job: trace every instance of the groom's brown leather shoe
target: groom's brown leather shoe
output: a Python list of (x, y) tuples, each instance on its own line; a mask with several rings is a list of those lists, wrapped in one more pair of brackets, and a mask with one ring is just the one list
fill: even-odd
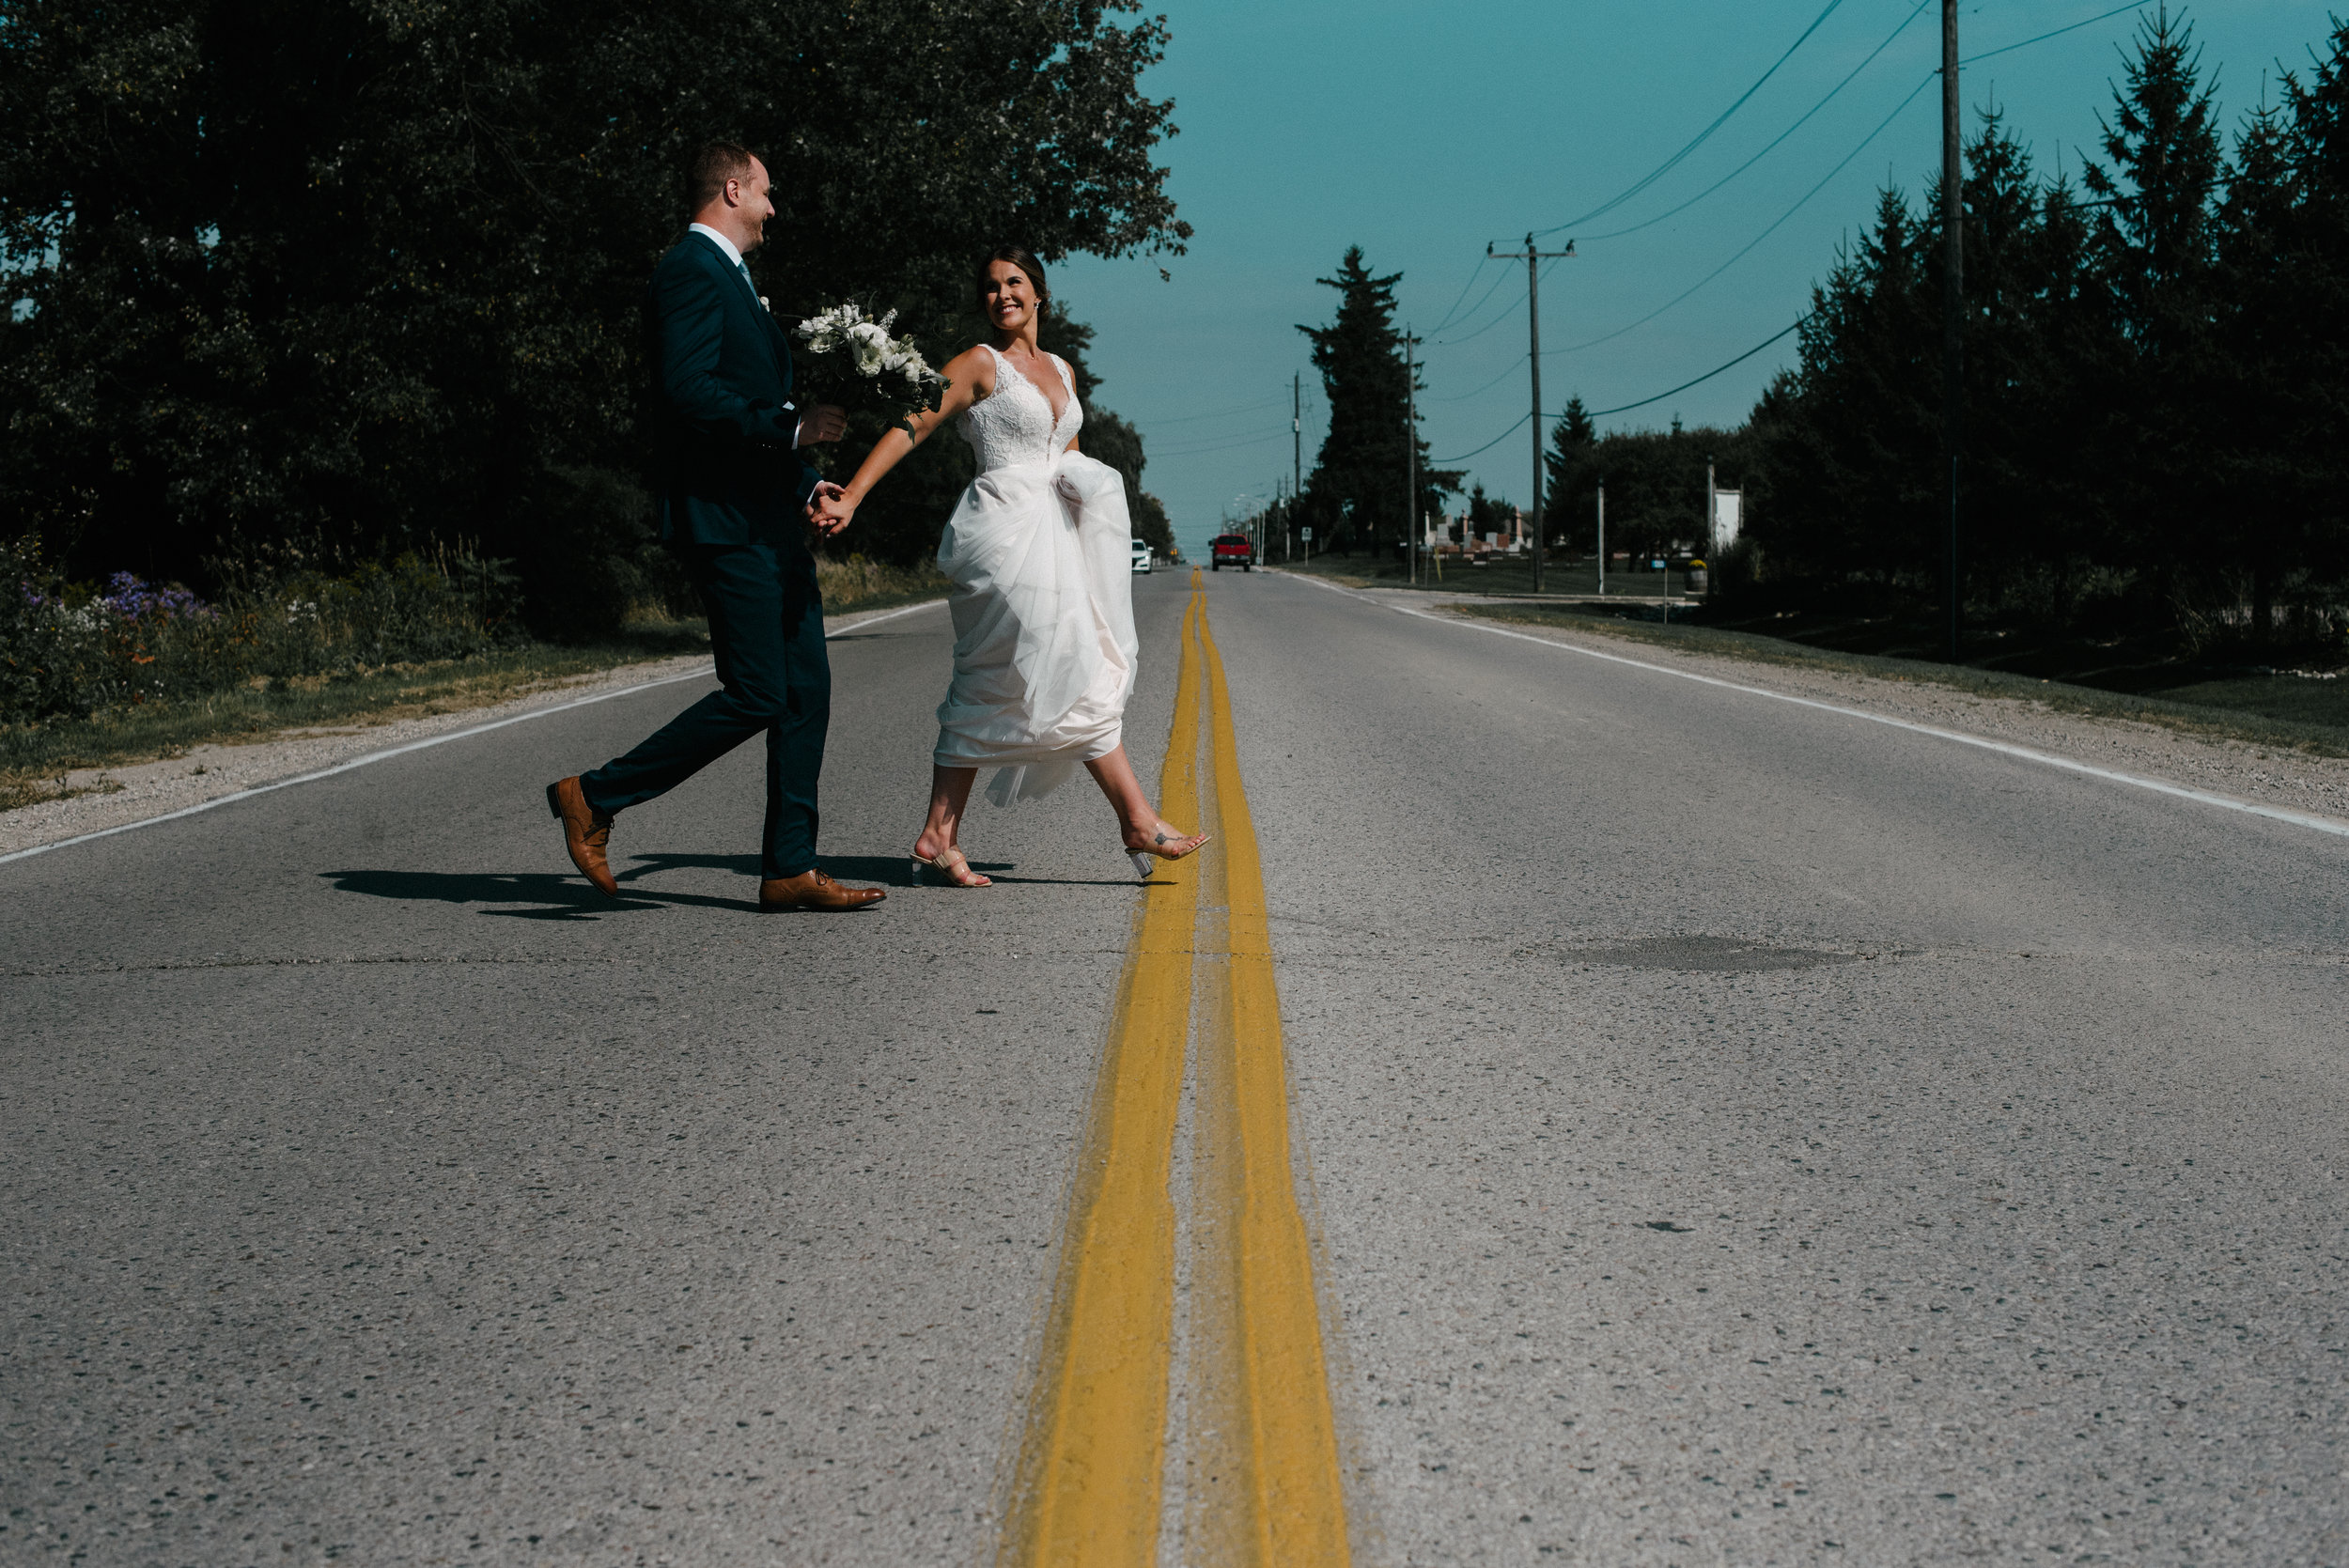
[(578, 775), (549, 784), (546, 794), (552, 813), (563, 825), (567, 847), (573, 863), (591, 884), (607, 896), (618, 896), (616, 881), (609, 868), (607, 851), (613, 816), (595, 812), (584, 799)]
[(812, 869), (794, 877), (765, 879), (760, 884), (759, 906), (762, 911), (799, 909), (848, 910), (860, 908), (880, 901), (886, 897), (885, 890), (876, 887), (852, 888), (843, 885), (819, 869)]

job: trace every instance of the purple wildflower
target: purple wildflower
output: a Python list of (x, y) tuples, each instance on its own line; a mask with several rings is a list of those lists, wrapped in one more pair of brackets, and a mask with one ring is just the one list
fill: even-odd
[(163, 619), (181, 619), (210, 615), (215, 612), (191, 592), (181, 587), (156, 588), (129, 572), (117, 572), (108, 581), (107, 591), (101, 600), (108, 609), (127, 619), (137, 620), (153, 616)]

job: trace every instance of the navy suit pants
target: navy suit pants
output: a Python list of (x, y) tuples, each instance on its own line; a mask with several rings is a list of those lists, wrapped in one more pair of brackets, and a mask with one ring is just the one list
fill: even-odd
[(610, 814), (655, 799), (761, 731), (767, 737), (767, 802), (762, 851), (763, 877), (793, 877), (816, 866), (818, 822), (817, 787), (829, 722), (830, 676), (819, 591), (811, 554), (798, 544), (684, 545), (688, 567), (707, 610), (721, 691), (704, 697), (629, 753), (581, 777), (582, 790), (591, 808)]

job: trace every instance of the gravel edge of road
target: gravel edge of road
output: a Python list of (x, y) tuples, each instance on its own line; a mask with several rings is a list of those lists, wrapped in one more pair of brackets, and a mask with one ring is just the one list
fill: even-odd
[[(473, 729), (606, 693), (615, 695), (711, 668), (708, 655), (699, 654), (633, 663), (563, 680), (525, 696), (488, 705), (325, 734), (285, 736), (246, 743), (199, 745), (179, 757), (127, 767), (81, 770), (68, 777), (69, 786), (92, 791), (28, 805), (0, 815), (0, 858), (41, 848), (89, 834), (127, 828), (303, 775), (347, 765), (452, 732)], [(904, 615), (945, 601), (941, 598), (826, 617), (827, 638), (874, 621)]]
[[(2138, 721), (2059, 711), (2044, 704), (1845, 672), (1806, 669), (1715, 654), (1700, 654), (1512, 620), (1507, 632), (1787, 695), (1837, 705), (2039, 751), (2184, 787), (2349, 822), (2349, 759), (2316, 757), (2233, 739), (2197, 737)], [(1475, 602), (1411, 594), (1408, 606), (1389, 602), (1397, 596), (1373, 589), (1342, 590), (1383, 608), (1431, 611), (1464, 626), (1500, 629), (1504, 623), (1485, 621), (1455, 607)]]

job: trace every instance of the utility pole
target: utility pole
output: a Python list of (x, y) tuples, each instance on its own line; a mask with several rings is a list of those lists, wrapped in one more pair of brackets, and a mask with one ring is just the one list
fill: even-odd
[(1407, 504), (1403, 514), (1407, 546), (1408, 582), (1416, 586), (1417, 538), (1414, 528), (1417, 490), (1415, 393), (1415, 340), (1407, 322), (1405, 337), (1407, 349), (1407, 411), (1406, 433), (1407, 456)]
[(1532, 407), (1532, 482), (1531, 515), (1533, 535), (1532, 586), (1536, 594), (1543, 592), (1543, 495), (1545, 424), (1541, 404), (1538, 288), (1539, 262), (1544, 259), (1574, 256), (1576, 253), (1571, 239), (1562, 252), (1545, 253), (1537, 251), (1533, 234), (1527, 233), (1523, 253), (1495, 253), (1488, 241), (1487, 256), (1504, 259), (1525, 258), (1529, 275), (1529, 321)]
[[(1293, 377), (1293, 415), (1292, 419), (1293, 449), (1292, 511), (1297, 498), (1301, 496), (1301, 372), (1294, 372)], [(1290, 556), (1290, 545), (1287, 537), (1294, 534), (1294, 517), (1290, 520), (1291, 527), (1284, 531), (1284, 563)]]
[(1605, 530), (1604, 476), (1596, 483), (1597, 597), (1606, 597), (1606, 573), (1608, 559), (1606, 550)]
[(1947, 659), (1953, 664), (1960, 660), (1962, 600), (1959, 533), (1959, 470), (1963, 401), (1962, 365), (1962, 225), (1963, 221), (1958, 0), (1942, 0), (1942, 218), (1945, 233), (1943, 307), (1943, 442), (1947, 538), (1946, 587)]

